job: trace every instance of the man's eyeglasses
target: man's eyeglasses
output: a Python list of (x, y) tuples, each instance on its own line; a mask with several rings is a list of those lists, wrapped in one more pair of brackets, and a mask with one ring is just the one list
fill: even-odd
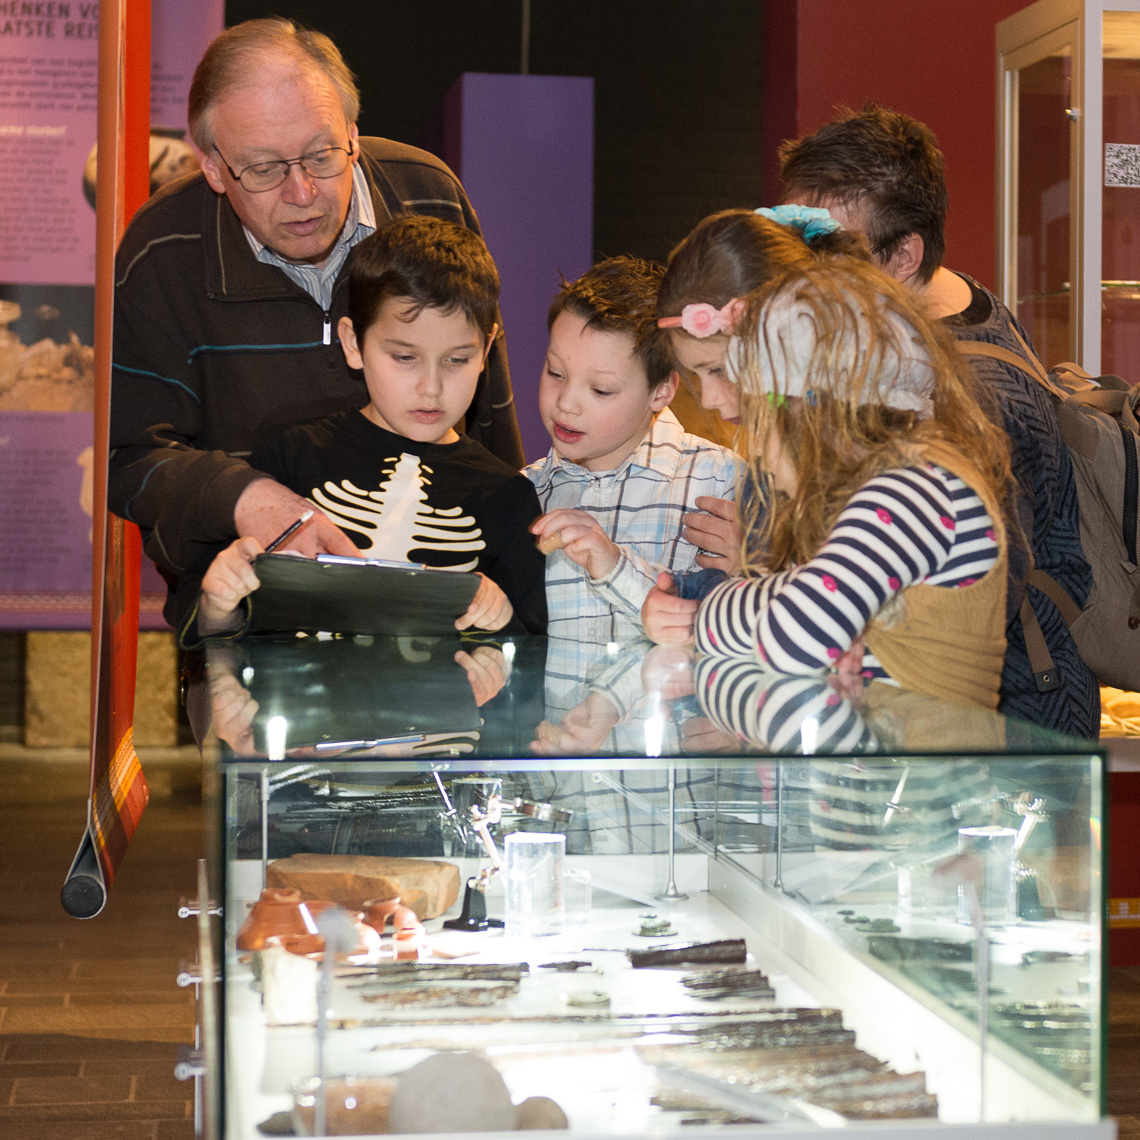
[(338, 176), (346, 170), (354, 153), (353, 143), (351, 139), (349, 148), (331, 147), (311, 152), (291, 160), (276, 160), (256, 163), (236, 172), (215, 144), (214, 148), (222, 159), (231, 176), (246, 190), (253, 193), (267, 192), (281, 185), (286, 179), (292, 166), (299, 165), (306, 174), (314, 178), (329, 178)]

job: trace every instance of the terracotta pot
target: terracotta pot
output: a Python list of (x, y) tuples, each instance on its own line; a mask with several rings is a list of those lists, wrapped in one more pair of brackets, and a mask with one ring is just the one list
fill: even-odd
[(278, 888), (268, 888), (262, 891), (260, 899), (255, 903), (237, 935), (236, 944), (238, 950), (260, 950), (271, 936), (300, 936), (313, 933), (315, 929), (315, 907), (332, 905), (328, 903), (306, 903), (298, 889)]
[(400, 896), (389, 899), (372, 899), (363, 904), (363, 922), (379, 933), (383, 934), (389, 922), (392, 921), (394, 912), (402, 906)]
[(394, 908), (391, 917), (392, 923), (396, 931), (411, 929), (423, 931), (424, 927), (415, 913), (410, 907), (400, 905)]
[[(307, 932), (303, 934), (286, 934), (275, 939), (288, 952), (301, 956), (322, 955), (324, 950), (324, 938), (318, 933)], [(359, 912), (352, 914), (357, 935), (357, 943), (347, 956), (368, 955), (374, 957), (378, 955), (381, 948), (381, 936), (375, 929), (362, 921), (362, 916)], [(314, 922), (320, 913), (337, 904), (324, 900), (307, 903)]]

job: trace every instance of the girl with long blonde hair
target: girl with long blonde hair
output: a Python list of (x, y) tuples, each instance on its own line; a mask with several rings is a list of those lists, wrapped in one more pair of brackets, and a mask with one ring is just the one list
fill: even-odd
[(996, 708), (1005, 646), (1007, 550), (1004, 506), (1012, 484), (1005, 436), (984, 413), (971, 375), (944, 330), (925, 320), (908, 293), (878, 270), (857, 258), (840, 256), (784, 270), (739, 305), (726, 360), (727, 379), (736, 385), (746, 467), (741, 547), (743, 577), (726, 580), (707, 596), (696, 615), (696, 644), (707, 652), (755, 655), (777, 670), (794, 673), (827, 672), (863, 638), (862, 676), (892, 680), (909, 689)]

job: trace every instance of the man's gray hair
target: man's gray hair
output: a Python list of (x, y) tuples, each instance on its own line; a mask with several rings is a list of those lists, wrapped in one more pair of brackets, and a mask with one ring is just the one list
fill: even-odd
[(301, 64), (316, 68), (331, 82), (341, 101), (347, 124), (355, 124), (359, 113), (360, 100), (354, 77), (333, 41), (323, 33), (302, 27), (287, 19), (274, 17), (245, 21), (222, 32), (210, 44), (196, 69), (189, 92), (188, 119), (191, 136), (201, 151), (208, 151), (214, 144), (210, 121), (212, 109), (233, 90), (251, 85), (250, 76), (255, 75), (259, 61), (273, 55), (294, 57)]

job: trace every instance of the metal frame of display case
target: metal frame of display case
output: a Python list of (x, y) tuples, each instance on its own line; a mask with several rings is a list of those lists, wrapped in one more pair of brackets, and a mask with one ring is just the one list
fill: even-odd
[[(774, 852), (761, 858), (761, 874), (738, 859), (706, 850), (680, 857), (688, 862), (675, 873), (690, 892), (707, 873), (708, 897), (737, 916), (765, 969), (787, 975), (823, 1005), (835, 1005), (844, 1010), (844, 1023), (858, 1032), (860, 1046), (903, 1069), (906, 1057), (920, 1054), (927, 1073), (939, 1068), (944, 1089), (962, 1074), (977, 1074), (978, 1030), (969, 1020), (932, 1007), (920, 987), (884, 972), (872, 958), (838, 942), (815, 915), (780, 889), (779, 855)], [(1048, 1116), (1060, 1108), (1078, 1112), (1080, 1096), (1014, 1050), (991, 1036), (985, 1048), (984, 1104), (990, 1114), (1002, 1115), (1034, 1103), (1041, 1120), (974, 1124), (918, 1120), (848, 1123), (845, 1127), (867, 1137), (894, 1137), (902, 1132), (937, 1127), (948, 1137), (964, 1127), (971, 1136), (1019, 1137), (1022, 1133), (1036, 1140), (1080, 1136), (1105, 1140), (1115, 1135), (1115, 1123), (1094, 1117), (1103, 1105), (1087, 1105), (1092, 1115), (1058, 1124)], [(540, 769), (544, 762), (456, 760), (451, 763), (403, 761), (378, 767), (436, 770), (457, 775), (479, 772), (506, 773)], [(604, 774), (620, 769), (665, 768), (669, 762), (600, 756), (594, 759), (545, 762), (555, 769), (590, 770)], [(258, 779), (265, 762), (242, 761), (219, 764), (213, 776), (223, 804), (230, 799), (224, 790), (232, 778)], [(754, 1127), (737, 1125), (732, 1132), (744, 1140), (799, 1135), (804, 1126), (770, 1125)], [(660, 871), (674, 884), (673, 861), (659, 851)], [(224, 944), (229, 946), (239, 915), (228, 914)], [(684, 758), (684, 766), (717, 765), (719, 759)], [(245, 875), (259, 878), (260, 859), (248, 858)], [(237, 1090), (232, 1086), (227, 1090), (217, 1088), (219, 1110)], [(247, 1140), (247, 1132), (229, 1133), (222, 1123), (214, 1134)], [(224, 858), (228, 847), (223, 826), (215, 852)], [(225, 871), (219, 884), (228, 900), (231, 872)], [(787, 757), (783, 763), (802, 765), (805, 757)], [(1094, 760), (1098, 750), (1090, 749), (1080, 760)], [(589, 856), (593, 863), (623, 856)], [(695, 859), (707, 861), (704, 873), (693, 864)], [(673, 913), (683, 914), (686, 904), (677, 901)], [(710, 1135), (708, 1126), (695, 1129), (698, 1135)], [(711, 904), (699, 902), (693, 905), (701, 912)], [(459, 859), (465, 875), (473, 869)], [(1101, 752), (1101, 779), (1107, 768)], [(218, 1005), (224, 1011), (228, 1003), (224, 996)]]
[[(1103, 40), (1103, 15), (1110, 12), (1140, 13), (1140, 0), (1041, 0), (996, 25), (997, 146), (996, 151), (997, 292), (1002, 301), (1016, 314), (1018, 294), (1018, 71), (1065, 45), (1071, 47), (1070, 139), (1070, 218), (1069, 253), (1072, 278), (1069, 298), (1071, 358), (1094, 376), (1102, 372)], [(1046, 359), (1047, 367), (1060, 362)]]

